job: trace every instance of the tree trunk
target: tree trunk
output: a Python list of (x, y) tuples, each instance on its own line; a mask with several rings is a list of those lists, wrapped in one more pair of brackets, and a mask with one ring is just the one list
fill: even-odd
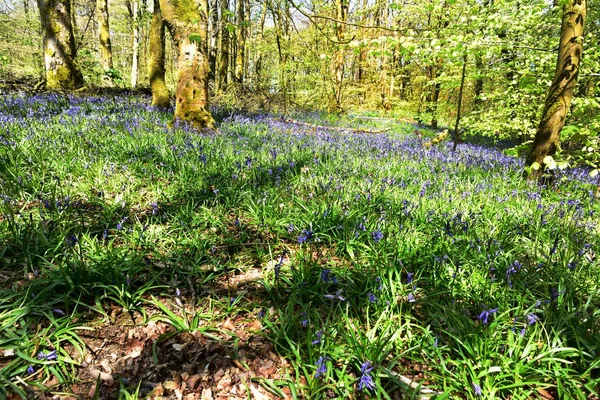
[(526, 160), (526, 166), (529, 167), (536, 163), (541, 167), (531, 173), (531, 178), (541, 178), (545, 157), (556, 152), (560, 132), (565, 124), (565, 119), (569, 109), (577, 79), (583, 48), (583, 36), (586, 13), (586, 0), (569, 0), (563, 7), (562, 25), (557, 64), (553, 81), (547, 95), (541, 121), (537, 130), (532, 148)]
[(463, 59), (462, 71), (461, 76), (460, 86), (458, 98), (457, 110), (454, 130), (452, 135), (453, 139), (453, 146), (452, 151), (455, 151), (459, 143), (460, 139), (459, 130), (459, 126), (461, 117), (463, 94), (464, 90), (464, 86), (466, 74), (467, 54), (464, 54)]
[(334, 98), (334, 103), (331, 111), (338, 112), (342, 110), (343, 84), (345, 61), (345, 53), (342, 42), (345, 40), (345, 22), (347, 17), (348, 7), (346, 0), (335, 0), (335, 15), (336, 19), (344, 22), (336, 22), (336, 38), (338, 43), (338, 47), (332, 59), (331, 72), (334, 84), (333, 90)]
[(245, 25), (247, 22), (245, 17), (244, 2), (243, 0), (236, 0), (236, 14), (237, 18), (236, 29), (236, 48), (235, 71), (235, 82), (242, 86), (243, 82), (243, 78), (245, 59), (245, 52), (246, 30)]
[(165, 26), (160, 7), (160, 0), (154, 0), (154, 9), (152, 17), (149, 35), (150, 35), (148, 57), (148, 75), (152, 93), (152, 106), (159, 108), (166, 108), (170, 106), (169, 92), (165, 82)]
[(210, 68), (209, 77), (210, 80), (216, 81), (217, 61), (218, 44), (219, 30), (219, 7), (218, 0), (210, 0), (210, 23), (209, 30), (210, 34), (209, 49), (209, 70)]
[(194, 0), (160, 0), (160, 5), (163, 16), (178, 51), (177, 63), (178, 67), (176, 97), (176, 106), (174, 119), (186, 121), (199, 128), (213, 127), (214, 121), (209, 111), (208, 80), (209, 66), (206, 52), (207, 26), (207, 9)]
[(100, 52), (101, 64), (104, 71), (104, 79), (108, 83), (112, 83), (112, 79), (110, 74), (113, 67), (113, 59), (110, 35), (109, 24), (108, 0), (97, 0), (96, 5), (96, 10), (98, 25), (99, 48)]
[(265, 1), (262, 6), (261, 15), (257, 40), (258, 47), (256, 55), (255, 68), (256, 83), (256, 87), (260, 90), (263, 86), (264, 81), (263, 78), (263, 53), (261, 47), (264, 41), (264, 28), (268, 9), (267, 8), (267, 2)]
[(139, 42), (139, 0), (132, 0), (132, 8), (131, 12), (132, 22), (132, 55), (131, 78), (131, 84), (132, 88), (136, 88), (138, 81), (138, 64)]
[(479, 53), (477, 53), (475, 59), (475, 63), (477, 74), (474, 86), (474, 105), (479, 106), (482, 102), (481, 96), (483, 92), (484, 84), (483, 73), (484, 75), (484, 67), (482, 55)]
[(70, 0), (38, 0), (38, 5), (40, 12), (41, 24), (43, 36), (43, 46), (46, 75), (46, 84), (49, 89), (75, 89), (83, 86), (83, 77), (76, 64), (76, 57), (75, 40), (72, 28), (71, 20), (71, 5)]
[(227, 86), (228, 80), (227, 81), (229, 60), (229, 31), (227, 28), (229, 22), (228, 11), (228, 0), (220, 0), (220, 11), (221, 9), (220, 24), (219, 47), (218, 58), (216, 68), (217, 69), (215, 81), (215, 92), (218, 92)]

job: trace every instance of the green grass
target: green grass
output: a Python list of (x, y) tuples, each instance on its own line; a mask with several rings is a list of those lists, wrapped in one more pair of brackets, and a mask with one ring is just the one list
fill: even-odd
[[(121, 309), (133, 326), (160, 321), (170, 328), (152, 342), (152, 361), (158, 364), (162, 342), (194, 333), (230, 347), (234, 358), (241, 346), (237, 333), (222, 324), (229, 319), (261, 320), (260, 334), (291, 364), (285, 378), (272, 380), (257, 376), (251, 380), (276, 397), (288, 393), (297, 398), (392, 398), (397, 391), (416, 398), (423, 387), (438, 393), (435, 398), (537, 398), (547, 391), (558, 398), (593, 398), (600, 388), (600, 313), (598, 200), (593, 185), (575, 171), (558, 176), (556, 187), (542, 188), (521, 179), (521, 162), (492, 149), (463, 144), (455, 154), (444, 145), (425, 150), (411, 125), (379, 121), (375, 128), (392, 128), (384, 134), (326, 132), (262, 117), (225, 119), (218, 134), (197, 132), (183, 126), (166, 128), (170, 115), (146, 108), (144, 98), (81, 98), (47, 95), (34, 98), (5, 97), (0, 100), (0, 114), (7, 129), (0, 131), (0, 274), (5, 277), (0, 299), (0, 396), (71, 392), (84, 379), (81, 373), (87, 349), (83, 330), (115, 322), (110, 310)], [(312, 115), (305, 119), (320, 125), (365, 126), (365, 121)], [(120, 383), (111, 396), (126, 398), (142, 397), (141, 382)], [(241, 288), (231, 283), (257, 270), (260, 276)], [(374, 390), (359, 390), (360, 379), (372, 379)], [(47, 360), (38, 353), (56, 351), (56, 359)]]

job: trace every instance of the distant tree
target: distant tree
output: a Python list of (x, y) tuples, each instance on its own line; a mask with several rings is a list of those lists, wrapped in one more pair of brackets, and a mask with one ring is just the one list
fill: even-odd
[(97, 0), (96, 5), (96, 10), (98, 25), (99, 49), (102, 67), (104, 71), (104, 77), (109, 78), (111, 70), (113, 69), (113, 58), (110, 34), (109, 23), (108, 0)]
[(154, 6), (149, 35), (149, 42), (147, 63), (148, 65), (148, 76), (152, 93), (152, 106), (160, 108), (166, 108), (170, 105), (169, 92), (165, 82), (165, 26), (160, 7), (160, 0), (154, 0)]
[(243, 0), (236, 0), (236, 16), (237, 20), (236, 33), (236, 53), (234, 75), (235, 82), (240, 85), (243, 85), (245, 65), (245, 56), (247, 32), (248, 31), (247, 26), (248, 23), (246, 14), (249, 14), (246, 9), (247, 8)]
[(218, 92), (226, 87), (228, 82), (229, 51), (230, 45), (230, 33), (228, 29), (229, 19), (229, 7), (228, 0), (220, 0), (220, 15), (219, 24), (220, 32), (218, 42), (218, 56), (216, 61), (215, 82), (215, 92)]
[(214, 122), (209, 110), (208, 83), (209, 66), (206, 52), (207, 28), (207, 1), (201, 3), (195, 0), (160, 0), (160, 8), (164, 19), (177, 49), (177, 66), (176, 105), (174, 118), (186, 121), (193, 125), (201, 128), (213, 126)]
[(557, 64), (553, 81), (548, 91), (542, 116), (531, 150), (526, 160), (526, 167), (538, 166), (532, 169), (530, 176), (534, 178), (541, 178), (545, 157), (555, 154), (559, 140), (559, 135), (564, 125), (569, 109), (577, 79), (581, 59), (583, 51), (583, 37), (586, 14), (586, 0), (570, 0), (564, 4)]
[(70, 0), (38, 0), (43, 38), (44, 63), (46, 74), (46, 84), (49, 89), (75, 89), (84, 85), (83, 76), (77, 66), (76, 61), (76, 57), (75, 38), (73, 32), (71, 12), (72, 13)]

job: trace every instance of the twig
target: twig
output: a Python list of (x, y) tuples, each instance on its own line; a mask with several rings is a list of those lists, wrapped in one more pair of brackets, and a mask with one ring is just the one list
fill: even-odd
[(421, 400), (427, 400), (434, 396), (443, 394), (443, 393), (430, 389), (417, 382), (416, 382), (405, 376), (392, 371), (386, 368), (382, 368), (391, 376), (393, 376), (396, 378), (402, 383), (412, 390), (418, 390), (418, 395), (414, 398)]

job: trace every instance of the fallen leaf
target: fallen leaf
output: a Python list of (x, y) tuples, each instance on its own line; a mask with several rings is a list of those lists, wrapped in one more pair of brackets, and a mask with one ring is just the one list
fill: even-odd
[(125, 355), (123, 359), (136, 358), (140, 356), (144, 347), (143, 343), (137, 340), (130, 340), (132, 341), (128, 342), (126, 350), (127, 352), (126, 357)]
[(188, 387), (192, 390), (194, 390), (197, 383), (200, 380), (201, 376), (200, 374), (197, 374), (190, 376), (188, 380), (187, 378), (187, 383)]
[(269, 400), (269, 398), (257, 389), (254, 384), (250, 384), (250, 390), (252, 394), (252, 398), (255, 400)]
[(222, 328), (230, 330), (235, 330), (235, 326), (231, 320), (229, 318), (223, 323)]
[(88, 369), (88, 371), (90, 375), (93, 379), (97, 379), (99, 378), (103, 381), (109, 383), (107, 384), (112, 385), (114, 383), (114, 379), (112, 375), (108, 373), (103, 372), (95, 368), (92, 367)]

